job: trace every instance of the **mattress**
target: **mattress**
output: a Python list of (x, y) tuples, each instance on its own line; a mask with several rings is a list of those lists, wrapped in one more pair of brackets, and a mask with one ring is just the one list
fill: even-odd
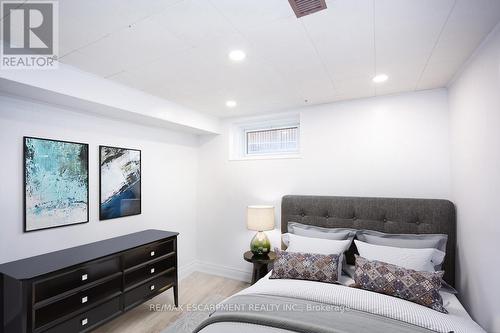
[[(409, 324), (415, 327), (422, 327), (430, 331), (445, 332), (484, 333), (481, 327), (473, 321), (454, 294), (441, 292), (444, 305), (450, 314), (443, 314), (417, 304), (393, 297), (363, 290), (347, 287), (353, 280), (345, 276), (341, 276), (341, 285), (323, 283), (319, 282), (282, 279), (284, 280), (269, 279), (269, 274), (252, 286), (231, 297), (250, 295), (263, 295), (284, 296), (300, 300), (304, 299), (316, 302), (344, 306), (382, 318), (399, 321), (404, 324)], [(263, 326), (257, 323), (215, 322), (202, 329), (201, 333), (227, 333), (231, 332), (246, 333), (277, 333), (294, 332), (286, 329)], [(354, 321), (352, 327), (352, 332), (360, 332)], [(341, 332), (350, 332), (344, 326)]]

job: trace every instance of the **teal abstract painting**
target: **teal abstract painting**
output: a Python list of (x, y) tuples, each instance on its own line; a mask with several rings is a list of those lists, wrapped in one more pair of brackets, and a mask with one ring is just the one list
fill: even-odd
[(24, 164), (25, 214), (25, 231), (30, 231), (88, 222), (89, 218), (88, 153), (88, 145), (86, 144), (29, 137), (24, 137)]

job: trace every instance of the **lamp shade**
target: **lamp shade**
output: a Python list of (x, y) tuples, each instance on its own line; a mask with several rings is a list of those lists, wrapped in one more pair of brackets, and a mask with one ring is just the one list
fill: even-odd
[(275, 213), (274, 206), (247, 206), (247, 229), (255, 231), (262, 231), (273, 230), (275, 227)]

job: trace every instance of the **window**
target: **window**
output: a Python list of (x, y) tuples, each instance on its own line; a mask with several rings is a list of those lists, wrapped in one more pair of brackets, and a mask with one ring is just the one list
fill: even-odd
[(298, 135), (299, 129), (297, 125), (293, 127), (289, 127), (272, 129), (252, 130), (246, 131), (246, 154), (249, 155), (263, 154), (282, 153), (298, 153)]
[(296, 114), (292, 115), (285, 115), (270, 117), (261, 117), (250, 120), (233, 123), (232, 132), (230, 136), (230, 159), (235, 160), (277, 158), (288, 158), (299, 157), (300, 149), (300, 122), (299, 115)]

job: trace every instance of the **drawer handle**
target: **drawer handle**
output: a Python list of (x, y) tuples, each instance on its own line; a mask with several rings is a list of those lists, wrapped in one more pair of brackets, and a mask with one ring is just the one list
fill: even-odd
[(155, 285), (151, 285), (150, 288), (151, 292), (152, 291), (155, 289)]
[(155, 268), (151, 268), (150, 273), (153, 274), (155, 273)]
[(89, 319), (85, 318), (81, 320), (81, 325), (84, 326), (88, 324), (88, 320)]
[(82, 281), (86, 281), (88, 279), (88, 275), (87, 274), (83, 274), (81, 277), (81, 278)]
[(85, 296), (81, 298), (81, 303), (83, 304), (87, 303), (88, 299), (88, 298), (89, 297)]
[(151, 251), (150, 254), (151, 257), (155, 256), (155, 251)]

